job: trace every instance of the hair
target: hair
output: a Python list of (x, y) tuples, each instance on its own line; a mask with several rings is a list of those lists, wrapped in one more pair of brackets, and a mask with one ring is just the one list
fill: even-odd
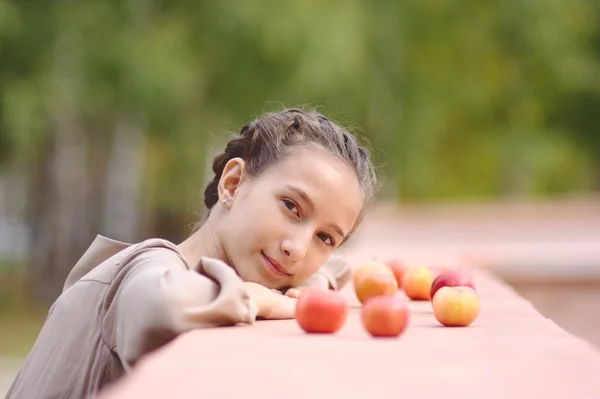
[(361, 222), (367, 211), (374, 202), (378, 190), (376, 174), (369, 151), (353, 134), (317, 111), (304, 111), (298, 108), (286, 108), (279, 112), (266, 113), (244, 125), (239, 134), (229, 141), (223, 153), (216, 156), (213, 162), (212, 169), (215, 175), (204, 191), (204, 203), (209, 211), (218, 201), (218, 184), (225, 166), (229, 160), (238, 157), (245, 161), (248, 175), (255, 178), (290, 153), (294, 148), (314, 144), (346, 163), (356, 174), (363, 197), (363, 207), (356, 225)]

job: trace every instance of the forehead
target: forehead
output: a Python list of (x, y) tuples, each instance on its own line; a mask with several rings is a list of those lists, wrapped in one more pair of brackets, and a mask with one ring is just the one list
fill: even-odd
[(338, 224), (348, 233), (352, 228), (360, 212), (362, 205), (362, 195), (357, 177), (352, 169), (344, 162), (323, 150), (313, 147), (302, 147), (294, 150), (271, 168), (268, 174), (274, 178), (272, 182), (282, 187), (287, 186), (294, 186), (306, 192), (315, 205), (315, 212)]

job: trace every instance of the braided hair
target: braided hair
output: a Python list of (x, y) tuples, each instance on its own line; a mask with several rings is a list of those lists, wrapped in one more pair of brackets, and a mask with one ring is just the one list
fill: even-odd
[(226, 164), (230, 160), (237, 157), (244, 159), (249, 176), (257, 176), (298, 146), (315, 144), (342, 160), (352, 168), (356, 174), (362, 191), (364, 204), (360, 219), (364, 216), (366, 209), (373, 203), (377, 190), (377, 177), (367, 149), (358, 142), (357, 138), (340, 126), (316, 111), (306, 111), (296, 108), (288, 108), (278, 112), (274, 112), (265, 114), (243, 126), (239, 135), (229, 141), (223, 153), (216, 156), (212, 166), (214, 177), (204, 190), (204, 204), (209, 210), (218, 202), (218, 184)]

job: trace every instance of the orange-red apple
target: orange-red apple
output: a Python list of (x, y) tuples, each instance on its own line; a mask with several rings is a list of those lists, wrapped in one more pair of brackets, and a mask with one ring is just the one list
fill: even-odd
[(374, 337), (397, 337), (403, 333), (409, 324), (410, 313), (405, 299), (398, 296), (380, 296), (369, 299), (364, 305), (361, 312), (361, 317), (363, 325), (367, 332)]
[(403, 283), (403, 275), (405, 271), (406, 267), (403, 262), (396, 258), (391, 258), (393, 259), (389, 259), (386, 263), (388, 266), (392, 271), (397, 281), (398, 287), (401, 288)]
[(442, 273), (436, 277), (431, 286), (430, 298), (433, 298), (436, 292), (441, 288), (445, 286), (455, 287), (458, 286), (465, 286), (473, 288), (475, 291), (476, 287), (470, 275), (464, 272), (457, 271), (457, 272)]
[(438, 290), (432, 300), (433, 311), (436, 318), (442, 325), (450, 327), (469, 326), (477, 317), (480, 310), (480, 299), (477, 293), (473, 288), (461, 286), (455, 287), (445, 286)]
[(360, 264), (354, 269), (353, 274), (353, 283), (356, 285), (357, 280), (361, 278), (364, 274), (379, 273), (389, 274), (393, 276), (394, 274), (392, 270), (386, 263), (373, 259), (368, 261), (367, 261)]
[(457, 267), (452, 266), (442, 265), (429, 265), (428, 268), (437, 276), (441, 274), (458, 271)]
[(428, 267), (413, 267), (406, 270), (403, 279), (403, 288), (406, 295), (413, 300), (429, 300), (431, 287), (435, 277), (434, 273)]
[(371, 298), (379, 296), (390, 296), (395, 295), (398, 291), (397, 281), (392, 273), (374, 272), (369, 273), (367, 272), (358, 276), (355, 282), (355, 292), (358, 299), (363, 304)]
[(308, 333), (334, 333), (342, 327), (346, 320), (349, 306), (347, 302), (339, 292), (331, 290), (324, 290), (307, 288), (301, 291), (296, 304), (295, 315), (297, 321), (301, 328)]

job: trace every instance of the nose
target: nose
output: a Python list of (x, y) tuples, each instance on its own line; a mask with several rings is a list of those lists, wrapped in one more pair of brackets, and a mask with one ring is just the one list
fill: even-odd
[(306, 255), (312, 239), (312, 232), (304, 230), (300, 230), (291, 235), (284, 239), (281, 243), (281, 249), (285, 256), (289, 262), (296, 262), (300, 261), (304, 259)]

